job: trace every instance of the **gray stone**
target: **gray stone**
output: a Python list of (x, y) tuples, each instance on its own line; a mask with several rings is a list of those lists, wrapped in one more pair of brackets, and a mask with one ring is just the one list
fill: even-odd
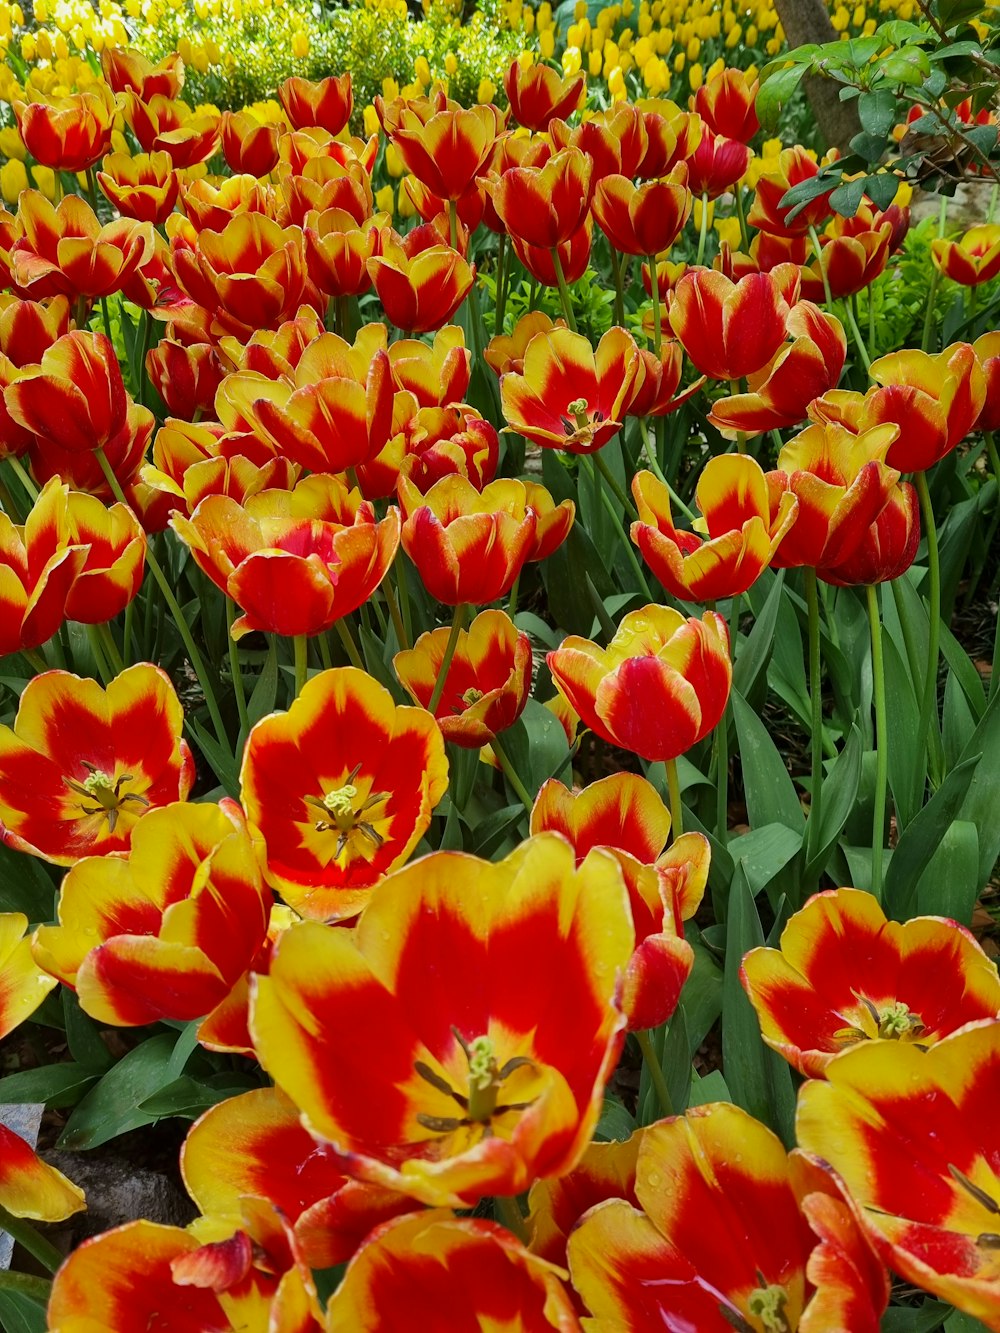
[[(0, 1124), (14, 1132), (33, 1148), (37, 1141), (44, 1105), (40, 1104), (0, 1104)], [(0, 1270), (9, 1268), (13, 1249), (13, 1238), (7, 1233), (0, 1229)]]
[(86, 1192), (88, 1210), (68, 1220), (59, 1230), (73, 1246), (90, 1237), (130, 1221), (145, 1219), (163, 1224), (184, 1227), (195, 1217), (196, 1210), (188, 1197), (170, 1177), (152, 1169), (136, 1166), (122, 1157), (67, 1152), (53, 1150), (42, 1154), (45, 1161), (62, 1172)]

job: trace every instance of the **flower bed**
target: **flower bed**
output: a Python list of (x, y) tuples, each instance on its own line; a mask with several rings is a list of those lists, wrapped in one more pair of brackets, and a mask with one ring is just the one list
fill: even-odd
[[(206, 105), (179, 53), (156, 60), (111, 42), (125, 22), (109, 5), (99, 71), (37, 95), (59, 64), (16, 72), (0, 242), (0, 1035), (11, 1054), (0, 1102), (45, 1102), (44, 1143), (88, 1153), (165, 1122), (188, 1121), (179, 1172), (198, 1216), (187, 1228), (133, 1219), (62, 1253), (38, 1224), (66, 1221), (86, 1206), (74, 1182), (0, 1123), (0, 1224), (20, 1243), (14, 1272), (0, 1272), (0, 1324), (11, 1330), (629, 1329), (752, 1331), (1000, 1328), (1000, 1170), (991, 1129), (1000, 1089), (1000, 1007), (991, 880), (1000, 850), (1000, 694), (994, 649), (1000, 412), (1000, 224), (952, 232), (946, 211), (910, 227), (911, 184), (952, 172), (998, 182), (991, 15), (888, 23), (843, 11), (863, 36), (816, 53), (757, 44), (733, 11), (637, 10), (637, 38), (625, 40), (626, 11), (534, 17), (489, 35), (498, 88), (473, 87), (458, 51), (477, 29), (426, 17), (463, 107), (415, 57), (411, 86), (383, 89), (374, 64), (318, 80), (285, 77), (273, 106)], [(770, 138), (804, 73), (832, 62), (857, 99), (861, 130), (843, 160)], [(562, 70), (504, 46), (549, 33), (560, 34)], [(351, 10), (350, 31), (391, 35), (395, 9)], [(778, 59), (761, 71), (701, 67), (717, 50)], [(658, 68), (658, 31), (688, 45), (669, 79)], [(160, 41), (182, 45), (183, 5), (164, 16)], [(660, 98), (686, 69), (690, 107)], [(277, 6), (267, 21), (292, 34), (305, 20)]]

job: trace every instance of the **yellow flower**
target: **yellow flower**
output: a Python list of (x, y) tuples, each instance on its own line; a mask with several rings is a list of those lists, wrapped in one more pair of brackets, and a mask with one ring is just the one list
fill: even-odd
[(376, 192), (374, 197), (377, 210), (381, 212), (392, 214), (394, 210), (394, 204), (395, 196), (393, 187), (387, 184)]
[(385, 165), (388, 173), (391, 177), (399, 179), (404, 173), (405, 167), (397, 149), (393, 143), (387, 143), (385, 150)]
[[(58, 195), (56, 174), (53, 170), (36, 163), (32, 166), (31, 173), (35, 187), (51, 202), (57, 201)], [(84, 189), (86, 187), (86, 178), (83, 178)]]
[(687, 44), (686, 53), (688, 61), (693, 62), (697, 60), (700, 53), (701, 43), (697, 37), (692, 37)]
[(390, 101), (398, 97), (400, 92), (398, 83), (393, 77), (387, 77), (383, 79), (382, 88), (382, 93), (383, 97), (386, 101)]
[(380, 126), (377, 114), (373, 105), (369, 104), (364, 107), (363, 114), (363, 124), (365, 136), (370, 138), (371, 136), (379, 133)]
[(458, 62), (454, 52), (450, 51), (445, 55), (444, 62), (445, 71), (449, 76), (453, 76), (457, 72), (458, 66)]
[(674, 60), (673, 65), (674, 70), (679, 73), (684, 69), (685, 63), (685, 55), (683, 51), (677, 53)]
[(5, 203), (13, 205), (17, 204), (21, 192), (27, 189), (29, 183), (26, 169), (23, 162), (18, 159), (10, 159), (0, 169), (0, 193)]
[(627, 94), (624, 79), (623, 73), (620, 66), (616, 66), (610, 73), (607, 80), (610, 93), (615, 100), (624, 100)]
[(758, 31), (755, 25), (751, 24), (747, 27), (745, 36), (746, 40), (746, 45), (751, 47), (756, 46), (758, 39)]
[(732, 250), (739, 250), (741, 243), (741, 231), (738, 218), (734, 217), (716, 219), (715, 227), (720, 243), (727, 243)]
[(562, 67), (565, 74), (570, 75), (577, 73), (581, 69), (582, 59), (580, 49), (576, 47), (567, 47), (562, 56)]
[[(692, 217), (694, 226), (697, 231), (700, 231), (703, 203), (701, 198), (696, 196), (694, 202)], [(713, 222), (715, 205), (713, 200), (708, 203), (708, 209), (706, 227), (710, 228)]]
[(398, 214), (403, 219), (415, 217), (416, 211), (410, 195), (402, 184), (398, 190), (397, 199)]
[(431, 72), (426, 57), (422, 55), (418, 55), (414, 63), (414, 70), (416, 79), (424, 86), (430, 85), (431, 80)]
[(480, 83), (477, 92), (477, 100), (484, 104), (492, 102), (496, 94), (496, 86), (492, 80), (484, 77)]
[(593, 50), (589, 53), (588, 60), (588, 70), (591, 77), (597, 77), (601, 73), (603, 62), (601, 52), (597, 50)]
[(14, 126), (0, 129), (0, 156), (10, 159), (24, 161), (26, 154), (26, 149), (17, 128)]
[(307, 33), (300, 31), (294, 34), (292, 38), (292, 50), (293, 56), (301, 59), (308, 55), (310, 47), (309, 37)]
[(694, 63), (689, 68), (689, 85), (692, 92), (696, 92), (702, 85), (703, 81), (703, 66), (699, 63)]

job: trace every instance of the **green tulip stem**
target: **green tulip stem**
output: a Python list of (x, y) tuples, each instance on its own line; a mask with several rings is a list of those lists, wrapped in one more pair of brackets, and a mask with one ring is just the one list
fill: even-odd
[(612, 271), (614, 283), (614, 299), (613, 316), (615, 325), (620, 327), (624, 326), (624, 307), (622, 265), (620, 256), (614, 245), (609, 244)]
[(232, 635), (232, 629), (238, 609), (232, 599), (227, 596), (225, 600), (227, 619), (227, 634), (230, 668), (237, 705), (241, 734), (245, 739), (249, 732), (249, 717), (247, 707), (245, 687), (242, 672), (238, 644)]
[(656, 1055), (648, 1030), (637, 1030), (634, 1034), (641, 1051), (643, 1059), (658, 1100), (662, 1117), (669, 1117), (673, 1115), (672, 1102), (661, 1064)]
[(660, 312), (659, 291), (655, 255), (649, 255), (648, 260), (652, 305), (652, 342), (653, 350), (658, 359), (661, 355), (662, 343), (662, 332)]
[(927, 542), (929, 591), (929, 613), (928, 655), (917, 737), (926, 738), (932, 771), (932, 779), (937, 786), (940, 775), (938, 771), (940, 724), (938, 713), (938, 673), (941, 617), (941, 586), (940, 555), (936, 522), (926, 474), (921, 471), (913, 475), (920, 502)]
[(468, 606), (460, 602), (455, 608), (444, 655), (430, 700), (427, 706), (429, 713), (435, 715), (443, 693), (448, 675), (461, 633), (467, 618)]
[(306, 684), (308, 676), (308, 637), (304, 634), (293, 635), (295, 698), (299, 697)]
[(672, 839), (676, 841), (683, 833), (683, 815), (680, 786), (676, 758), (663, 761), (666, 775), (670, 806)]
[(533, 802), (530, 794), (520, 778), (499, 735), (495, 735), (491, 747), (507, 780), (530, 816), (533, 806)]
[(821, 832), (823, 769), (823, 710), (821, 662), (820, 613), (816, 570), (806, 566), (804, 573), (808, 623), (809, 688), (811, 709), (811, 781), (809, 827), (810, 831), (810, 852), (817, 848)]
[(577, 326), (571, 303), (569, 291), (561, 259), (557, 247), (553, 247), (550, 251), (552, 258), (563, 311), (568, 325), (572, 332), (577, 333)]
[[(202, 690), (217, 739), (225, 752), (229, 752), (230, 746), (216, 696), (202, 658), (177, 598), (163, 569), (153, 551), (152, 542), (147, 542), (146, 562), (158, 585), (164, 600), (176, 626)], [(129, 507), (122, 488), (102, 447), (97, 447), (95, 454), (112, 494), (119, 503)]]
[(884, 831), (887, 795), (888, 760), (886, 694), (881, 621), (877, 588), (873, 585), (867, 585), (866, 593), (871, 642), (876, 738), (876, 772), (871, 871), (871, 891), (876, 900), (881, 900), (884, 851)]

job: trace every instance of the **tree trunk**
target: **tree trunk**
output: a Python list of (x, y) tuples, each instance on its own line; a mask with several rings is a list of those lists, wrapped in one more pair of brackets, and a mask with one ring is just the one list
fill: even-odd
[[(821, 135), (829, 147), (837, 147), (844, 153), (848, 152), (850, 139), (860, 130), (855, 100), (840, 102), (838, 83), (819, 75), (810, 75), (803, 83)], [(790, 48), (794, 48), (809, 43), (825, 44), (837, 41), (838, 35), (832, 25), (824, 0), (773, 0)]]

